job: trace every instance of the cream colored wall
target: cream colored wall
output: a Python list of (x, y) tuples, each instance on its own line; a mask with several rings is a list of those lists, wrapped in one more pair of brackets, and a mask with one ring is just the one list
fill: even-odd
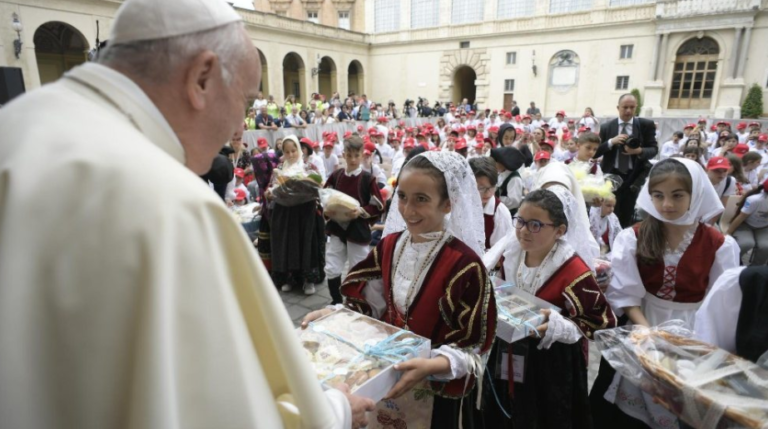
[[(280, 100), (284, 99), (282, 60), (288, 52), (296, 52), (304, 62), (305, 71), (302, 83), (307, 94), (318, 91), (318, 78), (310, 76), (318, 55), (332, 58), (338, 70), (333, 84), (342, 95), (348, 93), (347, 68), (352, 60), (360, 61), (364, 70), (364, 92), (376, 101), (385, 102), (391, 98), (400, 106), (406, 98), (427, 97), (432, 103), (450, 93), (451, 73), (461, 55), (458, 42), (469, 39), (472, 51), (482, 56), (478, 78), (478, 97), (485, 100), (484, 106), (497, 108), (503, 105), (505, 79), (516, 79), (515, 98), (522, 108), (534, 99), (547, 115), (564, 108), (569, 115), (579, 116), (585, 106), (590, 106), (599, 114), (612, 114), (619, 91), (614, 90), (616, 75), (630, 75), (629, 89), (636, 88), (646, 95), (659, 25), (670, 22), (654, 20), (655, 5), (624, 8), (604, 8), (607, 0), (596, 0), (594, 10), (572, 14), (551, 16), (541, 7), (532, 18), (503, 21), (492, 21), (456, 26), (447, 24), (450, 0), (441, 0), (441, 27), (382, 34), (368, 34), (338, 30), (337, 3), (324, 0), (321, 6), (321, 25), (308, 24), (302, 0), (291, 0), (289, 14), (298, 19), (287, 19), (268, 13), (241, 11), (254, 44), (263, 52), (267, 62), (268, 92)], [(10, 19), (0, 19), (0, 66), (21, 67), (28, 90), (39, 86), (40, 80), (33, 44), (34, 30), (45, 22), (60, 21), (71, 25), (83, 34), (90, 46), (94, 43), (97, 18), (101, 24), (102, 39), (107, 38), (112, 17), (120, 3), (109, 0), (34, 0), (14, 1), (0, 0), (0, 18), (18, 13), (24, 27), (22, 34), (24, 48), (20, 59), (14, 58), (12, 45), (15, 34), (10, 27)], [(702, 114), (715, 113), (715, 108), (738, 107), (749, 85), (756, 81), (764, 86), (768, 77), (768, 55), (761, 41), (768, 40), (768, 15), (763, 11), (756, 16), (743, 80), (731, 81), (727, 75), (735, 43), (733, 27), (717, 29), (718, 20), (727, 23), (732, 17), (723, 15), (709, 20), (705, 35), (713, 37), (721, 46), (719, 73), (712, 109)], [(549, 61), (555, 53), (564, 49), (574, 50), (580, 58), (579, 85), (566, 97), (549, 88)], [(681, 21), (670, 33), (665, 63), (658, 84), (666, 87), (656, 92), (662, 113), (667, 113), (668, 89), (677, 48), (687, 38), (696, 35), (696, 31), (679, 32), (690, 21)], [(357, 0), (352, 3), (351, 24), (353, 28), (370, 30), (373, 14), (372, 1)], [(619, 45), (635, 44), (632, 60), (619, 60)], [(505, 66), (505, 53), (517, 51), (517, 66)], [(534, 77), (530, 66), (534, 48), (538, 75)], [(256, 8), (269, 8), (269, 0), (255, 0)], [(763, 93), (768, 107), (768, 90)]]

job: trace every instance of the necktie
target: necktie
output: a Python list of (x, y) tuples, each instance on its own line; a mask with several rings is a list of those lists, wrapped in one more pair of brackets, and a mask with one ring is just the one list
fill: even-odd
[[(623, 145), (619, 149), (619, 160), (618, 169), (621, 174), (627, 174), (629, 170), (629, 164), (630, 160), (629, 156), (624, 153)], [(623, 121), (620, 134), (627, 134), (627, 123)]]

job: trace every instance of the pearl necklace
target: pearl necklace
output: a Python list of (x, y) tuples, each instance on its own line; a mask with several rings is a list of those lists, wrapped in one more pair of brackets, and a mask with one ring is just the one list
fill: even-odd
[[(425, 269), (431, 259), (433, 254), (441, 242), (445, 232), (443, 230), (433, 244), (420, 268), (415, 275), (415, 279), (411, 280), (404, 276), (405, 279), (411, 281), (404, 305), (405, 309), (405, 313), (404, 320), (405, 324), (404, 328), (409, 331), (408, 323), (410, 306), (413, 295), (416, 289), (416, 281), (420, 275)], [(406, 247), (413, 242), (412, 235), (409, 235), (399, 252), (396, 260), (394, 272), (397, 274), (403, 254)], [(390, 292), (391, 308), (395, 309), (394, 291), (395, 287), (393, 283)]]
[(554, 247), (550, 251), (541, 263), (536, 269), (534, 273), (533, 279), (529, 285), (524, 282), (523, 271), (525, 263), (525, 259), (527, 252), (523, 251), (516, 275), (517, 282), (517, 286), (525, 291), (535, 295), (537, 287), (541, 280), (541, 269), (546, 266), (549, 261), (553, 258), (558, 248), (558, 243), (555, 243)]

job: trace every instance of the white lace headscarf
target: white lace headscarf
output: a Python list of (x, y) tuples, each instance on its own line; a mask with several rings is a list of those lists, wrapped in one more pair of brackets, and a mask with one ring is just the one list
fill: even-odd
[(544, 187), (556, 194), (563, 204), (568, 222), (568, 229), (566, 234), (563, 238), (594, 271), (595, 259), (600, 258), (600, 247), (591, 233), (587, 208), (579, 184), (570, 168), (562, 163), (550, 163), (538, 173), (536, 182), (531, 191)]
[[(416, 156), (425, 158), (433, 165), (443, 173), (448, 190), (449, 197), (451, 204), (451, 212), (447, 215), (444, 223), (446, 231), (466, 244), (479, 256), (483, 256), (485, 241), (484, 222), (482, 204), (477, 188), (475, 177), (466, 159), (454, 152), (442, 152), (430, 151)], [(399, 199), (396, 189), (385, 225), (384, 236), (406, 230), (406, 224), (398, 209)]]
[[(691, 225), (699, 221), (707, 221), (723, 212), (724, 208), (717, 192), (712, 185), (704, 169), (696, 162), (681, 157), (663, 161), (664, 162), (679, 162), (687, 169), (692, 179), (692, 185), (691, 200), (689, 210), (679, 218), (672, 221), (668, 221), (658, 212), (653, 204), (648, 187), (649, 179), (644, 185), (638, 197), (637, 204), (641, 209), (660, 221), (676, 225)], [(651, 170), (649, 177), (653, 174), (657, 164)]]

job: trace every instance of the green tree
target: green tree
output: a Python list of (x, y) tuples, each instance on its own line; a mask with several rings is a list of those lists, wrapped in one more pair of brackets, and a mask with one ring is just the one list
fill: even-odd
[(741, 118), (757, 118), (761, 116), (764, 111), (762, 88), (757, 84), (753, 84), (749, 90), (747, 95), (742, 105), (741, 112)]
[(643, 105), (641, 95), (640, 96), (640, 91), (636, 88), (631, 90), (631, 93), (635, 98), (637, 102), (637, 106), (635, 111), (635, 113), (638, 117), (641, 113), (642, 105)]

